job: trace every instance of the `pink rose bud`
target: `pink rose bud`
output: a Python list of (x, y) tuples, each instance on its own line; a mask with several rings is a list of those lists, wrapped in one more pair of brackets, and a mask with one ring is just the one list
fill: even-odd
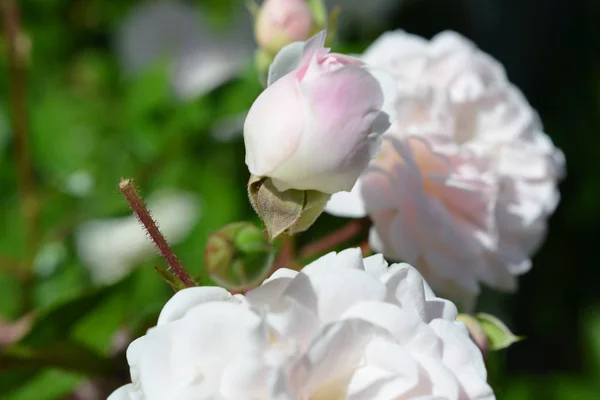
[(265, 0), (256, 19), (255, 32), (256, 39), (260, 47), (272, 54), (276, 53), (284, 46), (292, 42), (306, 40), (310, 35), (313, 24), (313, 20), (311, 12), (305, 0)]
[(269, 86), (256, 100), (249, 111), (244, 127), (244, 137), (246, 149), (246, 163), (252, 175), (270, 178), (277, 190), (284, 191), (289, 189), (314, 190), (329, 194), (351, 190), (358, 177), (379, 149), (380, 143), (379, 137), (389, 126), (389, 115), (381, 110), (393, 100), (393, 94), (388, 97), (389, 85), (382, 86), (374, 75), (366, 69), (361, 61), (348, 56), (332, 53), (323, 46), (326, 32), (322, 32), (305, 43), (297, 42), (286, 46), (276, 57), (269, 71)]

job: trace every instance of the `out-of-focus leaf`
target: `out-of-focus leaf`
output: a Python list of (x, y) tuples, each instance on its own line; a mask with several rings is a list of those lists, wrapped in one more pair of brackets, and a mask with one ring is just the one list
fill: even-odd
[(75, 298), (81, 294), (86, 289), (86, 276), (84, 271), (79, 264), (65, 264), (50, 276), (43, 279), (39, 279), (36, 283), (34, 291), (35, 305), (40, 308), (45, 308), (52, 307), (53, 305), (63, 301)]
[(587, 362), (596, 379), (600, 378), (600, 315), (596, 308), (594, 312), (588, 313), (584, 321), (584, 327), (586, 338), (587, 349), (588, 349), (586, 356)]
[(215, 97), (218, 97), (218, 107), (215, 112), (219, 118), (234, 115), (248, 110), (254, 101), (264, 88), (259, 79), (258, 80), (259, 72), (254, 64), (253, 66), (245, 69), (239, 78), (219, 89)]
[(11, 319), (17, 317), (21, 307), (22, 294), (21, 287), (18, 281), (15, 277), (3, 274), (0, 273), (0, 316), (6, 319)]
[(178, 291), (183, 289), (187, 286), (177, 277), (164, 268), (156, 265), (155, 269), (164, 282), (168, 284), (174, 291)]
[[(41, 168), (46, 178), (57, 179), (83, 167), (90, 165), (94, 151), (94, 144), (101, 131), (101, 126), (106, 124), (100, 118), (102, 105), (92, 101), (87, 101), (69, 92), (65, 91), (63, 82), (53, 82), (45, 84), (46, 90), (40, 94), (31, 110), (32, 157), (36, 160), (36, 164)], [(98, 121), (98, 123), (90, 123), (90, 121)]]
[(159, 314), (162, 308), (169, 298), (173, 293), (172, 289), (164, 283), (153, 268), (154, 264), (149, 263), (143, 265), (132, 273), (131, 282), (126, 291), (127, 301), (127, 326), (132, 333), (134, 337), (145, 333), (146, 328), (154, 325)]
[(50, 308), (40, 312), (33, 325), (30, 333), (23, 338), (20, 343), (24, 345), (36, 346), (51, 343), (59, 339), (63, 339), (68, 336), (75, 325), (95, 307), (99, 304), (117, 289), (117, 286), (108, 286), (92, 290), (82, 295), (74, 297)]
[(33, 347), (17, 344), (8, 347), (0, 351), (0, 373), (13, 369), (38, 370), (49, 368), (58, 368), (62, 370), (88, 374), (90, 375), (104, 373), (111, 370), (112, 364), (109, 360), (100, 356), (88, 348), (79, 344), (73, 342), (59, 341), (45, 347)]
[(551, 380), (553, 389), (552, 391), (554, 398), (564, 400), (595, 400), (599, 398), (600, 388), (597, 383), (597, 381), (585, 379), (585, 377), (564, 375), (554, 375)]
[[(16, 192), (16, 187), (13, 187), (13, 193), (7, 192), (0, 193), (0, 226), (5, 227), (10, 234), (0, 234), (0, 254), (6, 258), (10, 258), (10, 261), (24, 259), (25, 230), (19, 200)], [(2, 160), (0, 160), (0, 175), (3, 173), (2, 168)], [(10, 186), (7, 185), (6, 190), (10, 190)], [(5, 259), (5, 265), (10, 262)]]
[(72, 330), (70, 338), (82, 344), (95, 351), (99, 354), (108, 355), (111, 349), (115, 334), (122, 325), (127, 314), (127, 308), (122, 306), (128, 303), (129, 295), (129, 291), (124, 287), (119, 290), (115, 290), (114, 294), (108, 296), (100, 304), (79, 320)]
[(326, 27), (328, 20), (327, 9), (323, 0), (308, 0), (308, 5), (312, 14), (314, 22), (318, 29), (323, 29)]
[(170, 95), (169, 90), (169, 80), (166, 60), (162, 60), (152, 64), (141, 73), (135, 76), (131, 77), (126, 86), (125, 107), (130, 117), (134, 118), (147, 115), (150, 112), (158, 110), (169, 106), (173, 99)]
[(71, 392), (84, 378), (80, 375), (75, 373), (52, 369), (48, 369), (41, 373), (31, 376), (27, 383), (20, 386), (14, 386), (10, 389), (3, 385), (0, 379), (0, 390), (3, 400), (55, 400), (63, 398)]
[(338, 23), (342, 8), (338, 5), (334, 7), (329, 16), (327, 26), (327, 31), (328, 33), (325, 45), (326, 47), (330, 47), (332, 43), (334, 43), (337, 39)]
[(537, 382), (529, 377), (528, 378), (524, 378), (512, 380), (502, 389), (503, 396), (498, 399), (515, 400), (535, 400), (540, 399), (539, 395), (539, 391), (536, 387)]

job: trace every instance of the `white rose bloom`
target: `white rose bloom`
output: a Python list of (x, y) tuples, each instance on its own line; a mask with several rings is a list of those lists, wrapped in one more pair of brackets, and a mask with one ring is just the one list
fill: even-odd
[[(75, 233), (75, 242), (78, 255), (90, 272), (92, 281), (98, 284), (109, 284), (117, 281), (127, 274), (139, 263), (157, 253), (154, 246), (144, 229), (134, 215), (125, 217), (94, 220), (85, 222)], [(200, 216), (200, 199), (192, 193), (184, 192), (162, 192), (149, 195), (148, 207), (166, 239), (172, 244), (178, 243), (188, 235)]]
[(226, 30), (220, 31), (211, 27), (198, 8), (181, 1), (156, 1), (143, 4), (134, 8), (121, 25), (117, 33), (116, 42), (117, 52), (121, 63), (126, 71), (135, 73), (158, 61), (161, 57), (170, 56), (170, 70), (173, 89), (178, 98), (189, 98), (198, 96), (210, 91), (236, 76), (249, 60), (255, 47), (252, 37), (252, 26), (249, 15), (240, 8), (239, 14)]
[(429, 40), (400, 31), (384, 33), (361, 57), (372, 67), (379, 68), (395, 78), (398, 96), (396, 102), (397, 119), (385, 134), (382, 154), (364, 174), (352, 193), (335, 194), (325, 210), (335, 215), (353, 217), (371, 216), (375, 223), (371, 236), (371, 245), (391, 259), (409, 262), (416, 266), (436, 290), (463, 302), (466, 306), (473, 305), (481, 281), (499, 290), (511, 291), (516, 288), (516, 275), (526, 272), (531, 266), (530, 258), (544, 238), (547, 220), (559, 202), (557, 183), (564, 175), (564, 157), (544, 132), (538, 116), (518, 89), (508, 81), (503, 67), (465, 38), (454, 32), (444, 32)]
[(353, 399), (376, 400), (399, 399), (493, 399), (494, 395), (486, 380), (486, 372), (481, 353), (470, 339), (464, 325), (456, 320), (456, 307), (450, 302), (436, 297), (417, 271), (406, 263), (388, 266), (380, 254), (363, 260), (359, 249), (350, 249), (337, 254), (331, 253), (310, 264), (300, 272), (281, 268), (260, 287), (242, 295), (231, 296), (225, 289), (210, 287), (195, 287), (178, 292), (163, 308), (157, 326), (131, 344), (127, 352), (133, 383), (120, 388), (108, 400), (277, 399)]

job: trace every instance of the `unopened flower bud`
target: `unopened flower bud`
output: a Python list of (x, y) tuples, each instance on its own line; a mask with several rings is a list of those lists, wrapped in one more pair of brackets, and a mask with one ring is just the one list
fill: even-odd
[(256, 21), (255, 28), (255, 33), (256, 39), (260, 47), (273, 55), (279, 51), (282, 47), (292, 42), (305, 40), (310, 36), (313, 25), (313, 18), (310, 10), (305, 0), (265, 0), (259, 11)]
[(393, 101), (394, 94), (387, 97), (378, 78), (370, 72), (360, 60), (340, 54), (331, 53), (324, 47), (325, 31), (304, 42), (296, 42), (285, 47), (275, 58), (269, 70), (269, 86), (256, 100), (249, 111), (244, 127), (244, 138), (246, 150), (246, 163), (251, 174), (270, 179), (277, 190), (283, 192), (293, 189), (302, 191), (313, 190), (328, 194), (351, 190), (360, 174), (380, 148), (379, 136), (389, 127), (389, 112), (383, 108)]
[(514, 335), (506, 325), (498, 318), (489, 314), (480, 313), (475, 315), (461, 314), (457, 315), (457, 321), (463, 322), (466, 326), (472, 339), (479, 348), (485, 358), (489, 351), (495, 351), (504, 349), (525, 338)]
[(238, 222), (227, 225), (210, 235), (205, 251), (205, 264), (211, 278), (218, 284), (231, 290), (244, 290), (255, 286), (264, 280), (274, 261), (275, 250), (266, 237), (261, 229), (248, 222)]

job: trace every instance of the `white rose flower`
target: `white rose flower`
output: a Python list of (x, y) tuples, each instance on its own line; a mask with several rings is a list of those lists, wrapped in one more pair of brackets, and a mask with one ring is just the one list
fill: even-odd
[(300, 272), (281, 268), (260, 287), (242, 295), (232, 296), (222, 288), (199, 287), (181, 290), (163, 308), (156, 327), (130, 345), (126, 355), (131, 368), (132, 383), (115, 391), (108, 400), (221, 399), (358, 399), (373, 400), (396, 399), (493, 399), (494, 395), (486, 380), (486, 372), (481, 353), (470, 339), (464, 325), (455, 321), (457, 310), (452, 303), (436, 297), (417, 271), (406, 263), (389, 266), (379, 254), (363, 260), (359, 249), (350, 249), (337, 254), (331, 253), (310, 264)]
[(410, 262), (420, 270), (434, 289), (463, 302), (465, 306), (473, 305), (481, 281), (499, 290), (511, 291), (516, 288), (516, 275), (526, 272), (531, 266), (530, 258), (543, 240), (547, 220), (559, 202), (557, 183), (564, 175), (564, 157), (544, 132), (538, 116), (518, 89), (508, 81), (503, 66), (465, 38), (454, 32), (443, 32), (430, 41), (401, 31), (384, 33), (361, 57), (370, 67), (379, 68), (395, 78), (398, 96), (396, 102), (397, 118), (385, 135), (383, 150), (350, 194), (335, 194), (325, 210), (335, 215), (353, 217), (371, 216), (375, 223), (371, 236), (371, 245), (391, 259)]
[(227, 30), (219, 32), (209, 24), (206, 17), (197, 7), (180, 1), (157, 1), (142, 4), (133, 8), (132, 12), (123, 21), (117, 33), (116, 42), (117, 55), (124, 69), (130, 73), (137, 73), (166, 55), (170, 57), (170, 72), (173, 89), (177, 97), (184, 99), (195, 97), (206, 93), (235, 77), (249, 60), (255, 47), (252, 37), (252, 26), (249, 15), (241, 11)]

